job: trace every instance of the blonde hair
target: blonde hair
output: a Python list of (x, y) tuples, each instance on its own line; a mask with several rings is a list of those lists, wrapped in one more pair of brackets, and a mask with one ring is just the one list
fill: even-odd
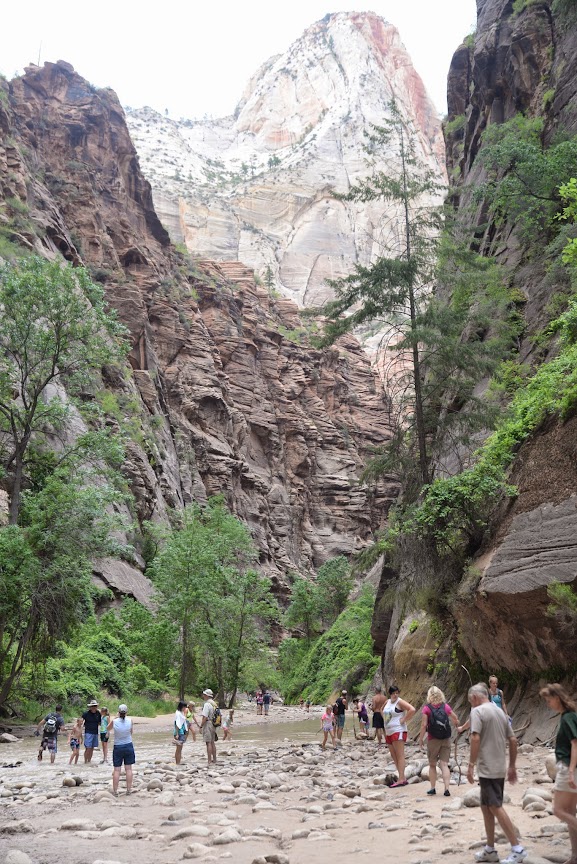
[(433, 685), (429, 689), (427, 693), (427, 702), (435, 705), (445, 703), (445, 696), (443, 692), (437, 686)]
[(103, 707), (99, 710), (101, 711), (101, 715), (106, 716), (109, 714), (109, 711), (107, 707)]

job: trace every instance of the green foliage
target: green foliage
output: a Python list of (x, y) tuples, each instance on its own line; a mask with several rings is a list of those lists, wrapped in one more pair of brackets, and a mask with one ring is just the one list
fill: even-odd
[(62, 427), (69, 409), (56, 392), (45, 398), (48, 385), (65, 384), (69, 393), (79, 392), (89, 384), (94, 369), (121, 358), (124, 349), (121, 339), (126, 331), (106, 309), (102, 289), (90, 281), (86, 271), (33, 257), (3, 267), (0, 271), (0, 308), (2, 312), (2, 326), (0, 330), (0, 458), (11, 491), (10, 520), (14, 524), (18, 519), (22, 486), (25, 476), (27, 452), (32, 440), (50, 434)]
[[(271, 597), (269, 580), (259, 576), (251, 566), (256, 558), (256, 551), (247, 528), (227, 510), (221, 497), (210, 499), (204, 510), (194, 504), (180, 513), (180, 526), (167, 533), (150, 567), (156, 590), (156, 597), (160, 614), (172, 622), (180, 636), (180, 695), (194, 682), (187, 680), (187, 668), (196, 662), (202, 670), (203, 680), (215, 682), (219, 700), (223, 703), (226, 693), (233, 704), (244, 665), (249, 659), (256, 660), (264, 653), (264, 623), (277, 615), (276, 605)], [(260, 631), (256, 622), (261, 622)]]
[(9, 525), (0, 529), (0, 684), (0, 707), (4, 704), (25, 670), (26, 664), (36, 665), (49, 655), (58, 641), (71, 637), (82, 620), (91, 613), (91, 557), (118, 553), (119, 548), (113, 533), (116, 522), (107, 513), (109, 508), (120, 501), (118, 493), (104, 483), (92, 486), (81, 472), (70, 474), (61, 469), (50, 476), (38, 492), (27, 491), (23, 496), (20, 525)]
[(413, 619), (410, 624), (408, 629), (410, 634), (415, 633), (419, 626), (419, 621), (415, 619)]
[(547, 609), (547, 614), (551, 617), (555, 618), (560, 625), (564, 628), (570, 628), (573, 632), (577, 619), (577, 594), (571, 584), (553, 582), (547, 588), (547, 593), (551, 602)]
[[(557, 217), (561, 220), (568, 221), (573, 223), (577, 221), (577, 178), (571, 177), (568, 181), (559, 187), (559, 193), (563, 202), (564, 206), (561, 212)], [(564, 263), (577, 267), (577, 238), (572, 238), (567, 241), (566, 245), (562, 251), (562, 259)]]
[(555, 96), (555, 89), (548, 89), (543, 95), (542, 106), (544, 112), (548, 111), (552, 104)]
[(530, 6), (535, 4), (538, 0), (514, 0), (512, 9), (513, 15), (518, 15), (523, 11)]
[(345, 556), (338, 556), (328, 561), (319, 568), (316, 580), (316, 601), (321, 620), (332, 624), (345, 608), (353, 586), (353, 579), (349, 562)]
[(309, 646), (305, 640), (288, 639), (282, 642), (279, 651), (279, 665), (283, 684), (282, 693), (288, 701), (295, 701), (302, 696), (310, 698), (314, 702), (323, 703), (336, 691), (345, 688), (352, 693), (374, 674), (380, 660), (373, 654), (370, 630), (374, 601), (374, 591), (366, 585), (357, 599), (342, 612), (330, 629)]
[(483, 137), (483, 148), (478, 156), (488, 172), (489, 179), (475, 190), (475, 198), (488, 202), (490, 219), (499, 225), (506, 220), (514, 222), (521, 238), (527, 246), (539, 242), (537, 248), (541, 248), (544, 233), (554, 234), (555, 218), (561, 208), (559, 186), (577, 172), (577, 137), (555, 141), (548, 149), (543, 142), (544, 121), (540, 118), (529, 119), (521, 115), (517, 115), (503, 124), (495, 124), (488, 127)]
[(303, 629), (307, 642), (311, 641), (319, 628), (319, 610), (316, 586), (310, 581), (297, 575), (293, 584), (291, 594), (291, 600), (284, 617), (285, 627)]
[(446, 136), (450, 136), (455, 134), (461, 131), (465, 128), (467, 119), (466, 115), (462, 114), (457, 116), (451, 121), (446, 122), (443, 127), (445, 132)]

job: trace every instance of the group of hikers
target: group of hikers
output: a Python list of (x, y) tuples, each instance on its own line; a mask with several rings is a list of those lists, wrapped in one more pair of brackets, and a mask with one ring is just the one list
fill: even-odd
[[(418, 742), (422, 748), (426, 743), (429, 767), (429, 796), (435, 795), (439, 767), (445, 797), (450, 797), (451, 772), (449, 768), (452, 727), (460, 734), (469, 729), (470, 752), (466, 778), (473, 785), (476, 768), (480, 789), (480, 802), (486, 834), (485, 847), (474, 855), (477, 862), (500, 862), (495, 845), (495, 828), (498, 823), (511, 846), (511, 852), (500, 864), (519, 864), (528, 854), (520, 842), (515, 828), (503, 806), (505, 777), (511, 784), (516, 782), (517, 742), (502, 691), (495, 676), (490, 676), (489, 685), (479, 683), (469, 687), (468, 698), (471, 709), (469, 719), (462, 724), (440, 688), (432, 685), (422, 706)], [(82, 716), (76, 719), (69, 732), (70, 762), (77, 762), (80, 746), (84, 742), (84, 762), (90, 763), (95, 749), (102, 743), (102, 763), (108, 762), (108, 743), (112, 735), (113, 794), (117, 797), (121, 769), (124, 764), (126, 776), (126, 794), (131, 795), (135, 754), (132, 738), (133, 725), (126, 704), (119, 705), (117, 717), (112, 718), (106, 708), (99, 709), (97, 700), (91, 700)], [(549, 684), (539, 693), (550, 709), (561, 715), (554, 748), (557, 765), (553, 801), (553, 813), (567, 825), (571, 844), (571, 856), (565, 864), (577, 864), (577, 705), (560, 684)], [(416, 708), (401, 697), (399, 686), (388, 687), (388, 698), (378, 686), (370, 704), (374, 734), (378, 744), (387, 744), (397, 775), (389, 787), (393, 789), (408, 786), (405, 770), (405, 744), (408, 738), (408, 723), (416, 714)], [(180, 701), (175, 712), (173, 736), (176, 763), (180, 765), (183, 746), (190, 734), (195, 741), (197, 727), (206, 746), (208, 765), (216, 763), (216, 742), (221, 728), (225, 740), (231, 737), (234, 717), (232, 708), (224, 719), (211, 688), (203, 690), (204, 703), (199, 719), (195, 713), (195, 703)], [(342, 739), (349, 707), (347, 693), (344, 689), (334, 703), (327, 705), (321, 717), (322, 746), (325, 750), (329, 735), (335, 750)], [(58, 733), (66, 729), (60, 706), (38, 723), (37, 734), (43, 733), (38, 759), (48, 750), (53, 763), (57, 752)], [(353, 709), (365, 738), (369, 732), (369, 713), (365, 701), (359, 697), (353, 700)]]
[[(451, 772), (449, 766), (451, 746), (452, 726), (460, 733), (470, 730), (470, 752), (467, 773), (468, 782), (474, 784), (476, 768), (480, 791), (480, 802), (486, 835), (485, 847), (475, 855), (475, 862), (517, 864), (527, 857), (527, 850), (520, 844), (516, 829), (503, 806), (505, 777), (511, 784), (517, 781), (516, 764), (518, 746), (503, 693), (495, 676), (490, 676), (488, 685), (479, 683), (470, 687), (467, 698), (471, 707), (469, 719), (462, 724), (440, 688), (431, 685), (421, 711), (421, 722), (418, 737), (420, 747), (426, 743), (429, 767), (429, 796), (436, 795), (437, 765), (440, 769), (445, 797), (450, 797)], [(553, 813), (567, 825), (571, 844), (571, 857), (563, 864), (577, 864), (577, 705), (560, 684), (549, 684), (539, 692), (550, 709), (561, 715), (555, 746), (556, 770), (553, 803)], [(389, 788), (407, 787), (404, 747), (408, 737), (408, 722), (416, 715), (416, 709), (400, 697), (400, 688), (393, 684), (388, 691), (388, 699), (378, 687), (371, 701), (372, 727), (379, 745), (385, 739), (398, 776)], [(334, 704), (327, 705), (321, 719), (324, 749), (330, 736), (335, 750), (342, 737), (348, 704), (347, 693), (344, 689)], [(358, 696), (353, 701), (353, 713), (357, 716), (362, 734), (369, 735), (369, 717), (366, 703)], [(501, 860), (495, 846), (496, 822), (512, 847), (507, 857)]]

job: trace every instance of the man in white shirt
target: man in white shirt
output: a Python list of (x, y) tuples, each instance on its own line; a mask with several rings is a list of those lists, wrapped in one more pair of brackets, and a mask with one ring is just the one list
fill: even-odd
[(202, 711), (201, 731), (207, 750), (207, 756), (209, 767), (211, 762), (216, 763), (216, 729), (213, 722), (215, 707), (213, 691), (209, 688), (203, 691), (203, 696), (205, 700)]

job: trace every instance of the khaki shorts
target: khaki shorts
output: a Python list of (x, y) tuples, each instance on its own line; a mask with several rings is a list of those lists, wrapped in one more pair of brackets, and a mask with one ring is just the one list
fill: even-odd
[[(556, 767), (556, 775), (554, 787), (554, 791), (577, 793), (577, 789), (573, 788), (569, 785), (569, 766), (561, 762), (557, 762)], [(574, 779), (577, 783), (577, 769), (574, 773)]]
[(209, 720), (202, 728), (202, 735), (204, 743), (211, 743), (215, 742), (216, 738), (216, 730), (214, 724)]
[(440, 739), (432, 738), (427, 740), (427, 752), (430, 763), (436, 762), (438, 760), (448, 763), (450, 757), (451, 743), (451, 739)]

